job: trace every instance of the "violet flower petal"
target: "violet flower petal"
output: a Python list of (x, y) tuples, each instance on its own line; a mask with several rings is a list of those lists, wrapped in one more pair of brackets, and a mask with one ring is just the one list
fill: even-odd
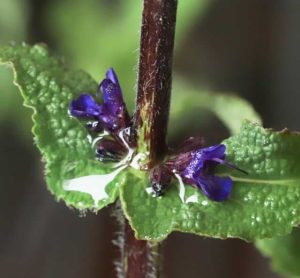
[(215, 159), (221, 159), (225, 158), (225, 155), (226, 147), (223, 143), (218, 145), (213, 146), (206, 148), (201, 148), (191, 153), (191, 157), (190, 161), (185, 170), (183, 173), (184, 178), (191, 180), (196, 179), (201, 173), (204, 169), (205, 168), (209, 168), (209, 170), (213, 169), (218, 163)]
[(197, 184), (208, 198), (215, 201), (222, 201), (227, 200), (232, 190), (233, 184), (233, 183), (230, 177), (222, 177), (211, 175), (199, 176), (197, 180)]
[(210, 160), (215, 158), (219, 158), (222, 159), (225, 157), (226, 147), (224, 144), (219, 144), (217, 145), (216, 145), (205, 148), (200, 149), (199, 152), (203, 153), (202, 154), (203, 160)]
[(98, 117), (101, 123), (103, 124), (105, 130), (106, 129), (108, 131), (113, 131), (119, 129), (120, 123), (119, 125), (119, 121), (120, 119), (111, 114), (106, 104), (102, 104), (101, 106), (100, 104), (101, 111), (100, 115)]
[(112, 82), (119, 87), (120, 87), (118, 79), (116, 74), (114, 70), (112, 69), (114, 68), (109, 68), (109, 69), (106, 73), (106, 79), (108, 79)]
[(112, 68), (107, 71), (106, 76), (107, 78), (102, 81), (99, 87), (102, 93), (103, 97), (103, 112), (100, 117), (102, 121), (106, 124), (106, 129), (110, 131), (116, 131), (128, 127), (130, 123), (129, 124), (130, 119), (123, 98), (121, 88), (120, 88), (116, 73), (115, 73)]
[(88, 94), (82, 94), (76, 100), (72, 100), (69, 106), (69, 110), (71, 115), (75, 117), (84, 118), (90, 118), (98, 116), (101, 112), (100, 106), (97, 104), (92, 96)]
[(124, 108), (124, 103), (121, 90), (119, 86), (115, 84), (109, 79), (105, 79), (101, 82), (100, 86), (103, 96), (103, 101), (111, 113), (115, 116), (117, 116)]
[(197, 152), (193, 152), (192, 155), (191, 159), (189, 163), (182, 174), (183, 174), (183, 177), (188, 180), (194, 180), (194, 178), (200, 174), (204, 166), (204, 161), (201, 153)]

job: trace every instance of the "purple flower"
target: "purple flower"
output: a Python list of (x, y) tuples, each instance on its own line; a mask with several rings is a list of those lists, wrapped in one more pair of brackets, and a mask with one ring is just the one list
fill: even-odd
[(118, 132), (123, 129), (124, 129), (130, 125), (130, 121), (126, 106), (123, 100), (122, 92), (116, 74), (111, 67), (106, 73), (106, 78), (100, 83), (98, 91), (102, 93), (103, 100), (103, 104), (98, 104), (90, 94), (84, 94), (80, 95), (78, 99), (71, 101), (69, 109), (71, 115), (75, 117), (82, 118), (90, 119), (99, 122), (98, 126), (102, 127), (106, 130), (110, 132)]
[(214, 175), (214, 170), (216, 166), (220, 164), (224, 164), (229, 167), (247, 173), (234, 165), (230, 163), (225, 160), (226, 154), (226, 146), (222, 144), (211, 146), (211, 147), (196, 149), (189, 154), (191, 155), (189, 163), (187, 165), (185, 170), (180, 173), (182, 177), (187, 183), (192, 184), (198, 186), (207, 197), (215, 201), (222, 201), (227, 200), (232, 190), (233, 183), (230, 177), (222, 177)]
[(119, 86), (114, 83), (109, 79), (104, 79), (99, 86), (102, 93), (103, 97), (104, 104), (106, 107), (112, 114), (117, 115), (121, 109), (125, 106), (123, 101), (121, 89)]
[(205, 171), (205, 172), (213, 170), (217, 164), (219, 164), (220, 161), (224, 161), (225, 156), (226, 146), (223, 144), (219, 144), (221, 145), (217, 145), (206, 148), (202, 148), (198, 149), (195, 150), (190, 153), (190, 160), (186, 168), (182, 173), (183, 177), (188, 181), (192, 182), (197, 178), (199, 174)]
[(81, 94), (78, 99), (74, 100), (71, 101), (69, 108), (70, 114), (75, 117), (82, 118), (96, 118), (100, 115), (101, 111), (101, 107), (97, 104), (92, 96), (88, 94)]
[[(227, 200), (232, 190), (233, 183), (230, 177), (222, 177), (214, 175), (214, 171), (217, 165), (222, 164), (245, 173), (247, 173), (225, 160), (226, 154), (226, 145), (221, 144), (205, 148), (201, 147), (203, 142), (200, 138), (190, 138), (181, 148), (180, 152), (170, 157), (165, 163), (165, 164), (169, 171), (169, 176), (176, 172), (182, 178), (185, 183), (195, 186), (201, 189), (204, 194), (209, 198), (215, 201), (222, 201)], [(193, 148), (189, 147), (193, 145)]]
[(106, 73), (106, 79), (108, 79), (112, 82), (117, 86), (120, 87), (118, 79), (116, 74), (113, 69), (114, 68), (110, 68)]
[(123, 129), (129, 126), (129, 117), (126, 106), (123, 99), (122, 93), (117, 76), (113, 69), (111, 67), (106, 73), (106, 78), (100, 83), (99, 88), (102, 93), (103, 97), (103, 102), (102, 106), (105, 113), (103, 113), (102, 120), (108, 128), (108, 129), (113, 131)]
[(181, 174), (182, 178), (189, 184), (193, 184), (201, 188), (201, 189), (206, 196), (215, 201), (223, 201), (227, 199), (232, 189), (233, 181), (228, 177), (219, 177), (214, 175), (213, 172), (215, 168), (218, 164), (225, 164), (231, 167), (235, 167), (234, 166), (225, 161), (225, 155), (226, 147), (224, 144), (220, 144), (206, 148), (197, 149), (191, 153), (191, 158), (185, 170)]

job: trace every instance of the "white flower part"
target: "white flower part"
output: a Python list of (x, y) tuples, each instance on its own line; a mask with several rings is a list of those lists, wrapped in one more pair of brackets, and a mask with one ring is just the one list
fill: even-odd
[(179, 186), (178, 188), (179, 190), (179, 196), (182, 202), (185, 203), (185, 186), (182, 179), (180, 175), (174, 171), (173, 172), (179, 183), (178, 182)]
[(154, 193), (152, 187), (146, 187), (145, 190), (147, 193), (152, 195)]
[(91, 135), (87, 135), (87, 138), (90, 144), (92, 144), (93, 140), (93, 139)]
[(175, 170), (173, 172), (179, 183), (178, 187), (179, 191), (179, 196), (182, 202), (185, 203), (197, 203), (198, 201), (198, 195), (196, 194), (194, 194), (186, 198), (185, 197), (185, 186), (181, 177)]
[(97, 137), (93, 140), (92, 141), (92, 145), (91, 143), (92, 147), (93, 149), (98, 141), (104, 139), (102, 138), (106, 136), (110, 134), (108, 132), (104, 130), (103, 133), (102, 133)]
[(145, 153), (139, 153), (135, 156), (134, 156), (130, 164), (131, 167), (135, 169), (140, 169), (140, 161), (145, 159), (147, 156), (147, 154)]
[(128, 151), (127, 155), (119, 162), (115, 164), (113, 168), (117, 168), (123, 165), (127, 165), (131, 160), (133, 155), (135, 151), (135, 149), (132, 149), (128, 144), (124, 138), (124, 133), (129, 133), (130, 128), (126, 128), (126, 129), (120, 131), (118, 135), (119, 137), (122, 141), (124, 145)]
[(208, 205), (208, 201), (206, 200), (204, 200), (200, 203), (204, 206), (207, 206)]
[(100, 200), (104, 200), (109, 198), (109, 197), (106, 191), (106, 187), (110, 182), (114, 180), (117, 175), (124, 169), (128, 166), (123, 164), (123, 166), (108, 174), (98, 175), (90, 175), (72, 179), (65, 180), (63, 183), (64, 190), (69, 191), (77, 191), (89, 194), (93, 198), (94, 202), (94, 206), (97, 207)]
[(198, 195), (194, 194), (190, 196), (186, 199), (185, 203), (197, 203), (198, 201)]

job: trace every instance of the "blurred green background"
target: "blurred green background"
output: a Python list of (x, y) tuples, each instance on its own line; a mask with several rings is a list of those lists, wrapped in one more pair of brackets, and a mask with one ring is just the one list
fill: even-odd
[[(191, 90), (196, 102), (198, 93), (209, 90), (221, 92), (235, 92), (252, 102), (263, 118), (265, 125), (280, 128), (287, 126), (293, 129), (300, 129), (298, 108), (300, 83), (298, 76), (300, 57), (300, 36), (298, 30), (300, 22), (300, 1), (234, 0), (180, 0), (179, 0), (174, 63), (174, 78), (172, 108), (180, 107), (180, 99), (175, 95), (186, 94)], [(21, 98), (12, 83), (12, 72), (1, 66), (0, 71), (0, 172), (1, 181), (0, 208), (0, 263), (1, 277), (50, 277), (116, 277), (113, 267), (114, 258), (119, 254), (111, 242), (115, 237), (117, 226), (110, 214), (111, 209), (107, 208), (98, 215), (89, 214), (85, 217), (78, 217), (78, 213), (65, 207), (64, 203), (56, 203), (46, 188), (43, 179), (43, 167), (40, 156), (32, 142), (31, 133), (30, 110), (21, 106)], [(117, 71), (130, 111), (134, 108), (142, 1), (102, 0), (49, 0), (45, 1), (31, 0), (0, 0), (0, 43), (41, 42), (48, 44), (54, 55), (63, 56), (66, 63), (73, 67), (85, 69), (97, 80), (101, 80), (107, 68), (111, 66)], [(201, 238), (192, 235), (175, 233), (166, 240), (164, 251), (165, 257), (164, 264), (166, 276), (171, 278), (260, 277), (278, 277), (269, 270), (269, 264), (252, 245), (235, 239), (225, 241)], [(170, 142), (175, 143), (187, 135), (202, 134), (209, 143), (218, 142), (229, 134), (221, 122), (209, 111), (192, 109), (179, 116), (170, 118)], [(190, 119), (200, 119), (191, 123)]]

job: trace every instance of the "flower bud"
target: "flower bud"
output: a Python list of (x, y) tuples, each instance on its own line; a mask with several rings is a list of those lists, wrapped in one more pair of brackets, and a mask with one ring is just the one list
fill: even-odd
[(155, 196), (157, 197), (162, 195), (170, 183), (171, 182), (172, 174), (168, 169), (167, 167), (163, 165), (159, 165), (153, 169), (150, 176), (150, 180), (151, 186)]
[(103, 139), (96, 143), (96, 158), (101, 161), (104, 162), (116, 162), (121, 160), (126, 154), (126, 149), (116, 141), (109, 139)]

